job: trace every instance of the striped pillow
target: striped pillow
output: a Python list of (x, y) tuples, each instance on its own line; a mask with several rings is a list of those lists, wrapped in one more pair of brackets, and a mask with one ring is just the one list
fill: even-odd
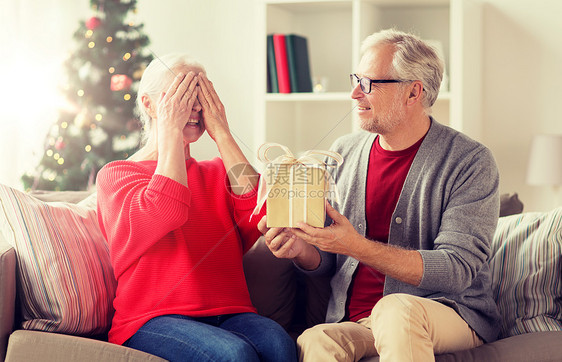
[(63, 202), (43, 202), (27, 194), (0, 184), (0, 228), (5, 240), (15, 248), (18, 262), (18, 290), (24, 320), (21, 328), (78, 335), (92, 335), (105, 333), (109, 329), (113, 312), (112, 305), (116, 284), (110, 262), (108, 246), (99, 228), (95, 208)]
[(530, 332), (562, 330), (562, 207), (548, 212), (539, 212), (527, 213), (500, 218), (492, 244), (493, 255), (491, 259), (492, 280), (494, 296), (503, 319), (501, 338)]

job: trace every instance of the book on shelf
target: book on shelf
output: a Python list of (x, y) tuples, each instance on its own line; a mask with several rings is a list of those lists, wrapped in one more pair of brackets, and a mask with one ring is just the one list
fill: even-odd
[(267, 91), (270, 93), (279, 93), (279, 89), (278, 85), (276, 64), (274, 46), (273, 39), (273, 35), (268, 35), (267, 38)]
[(312, 92), (313, 89), (310, 68), (307, 37), (295, 34), (284, 34), (276, 33), (267, 35), (267, 93), (285, 93)]
[(312, 82), (310, 74), (307, 39), (305, 37), (295, 34), (286, 34), (286, 40), (287, 54), (291, 86), (291, 92), (312, 92)]
[(279, 89), (279, 93), (291, 93), (291, 87), (287, 54), (286, 39), (284, 34), (273, 34), (274, 49), (276, 65), (277, 73), (277, 77)]

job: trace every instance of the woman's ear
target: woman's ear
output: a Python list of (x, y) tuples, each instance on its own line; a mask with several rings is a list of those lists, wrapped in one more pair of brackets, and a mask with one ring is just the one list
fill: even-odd
[(141, 101), (148, 115), (152, 118), (154, 118), (155, 114), (155, 111), (152, 106), (152, 100), (147, 95), (144, 95), (141, 97)]
[(423, 86), (422, 82), (418, 81), (414, 81), (411, 85), (410, 88), (410, 92), (407, 103), (408, 105), (412, 105), (421, 100), (421, 98), (423, 91)]

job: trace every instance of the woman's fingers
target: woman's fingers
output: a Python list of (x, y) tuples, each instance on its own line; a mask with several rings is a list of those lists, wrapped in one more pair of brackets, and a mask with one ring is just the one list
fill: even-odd
[(218, 110), (219, 112), (223, 112), (223, 107), (222, 103), (211, 82), (203, 73), (199, 73), (199, 83), (202, 89), (203, 97), (206, 101), (207, 105), (214, 110)]
[(199, 79), (199, 83), (202, 97), (201, 97), (200, 101), (203, 107), (207, 109), (216, 109), (216, 106), (213, 98), (210, 91), (208, 83), (208, 79), (201, 73), (200, 72)]
[(274, 252), (278, 252), (286, 243), (290, 241), (293, 235), (289, 232), (283, 231), (274, 238), (267, 244), (270, 249)]
[(162, 100), (167, 99), (171, 99), (176, 93), (180, 85), (183, 81), (185, 79), (186, 75), (180, 72), (176, 76), (170, 85), (164, 96), (163, 98), (162, 96)]
[(198, 92), (197, 90), (198, 78), (195, 76), (190, 79), (190, 82), (182, 96), (180, 100), (180, 105), (187, 101), (187, 112), (191, 112), (194, 103), (197, 98)]
[(189, 72), (180, 85), (177, 90), (180, 104), (189, 101), (193, 94), (196, 93), (196, 89), (199, 79), (193, 72)]

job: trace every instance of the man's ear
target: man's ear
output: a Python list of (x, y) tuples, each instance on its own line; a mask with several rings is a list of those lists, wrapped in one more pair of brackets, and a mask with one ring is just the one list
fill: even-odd
[(412, 105), (421, 100), (421, 97), (423, 93), (423, 83), (420, 81), (414, 81), (410, 86), (410, 92), (407, 103), (408, 105)]
[(152, 105), (152, 100), (147, 95), (143, 95), (141, 98), (141, 101), (148, 114), (151, 118), (154, 118), (154, 111)]

